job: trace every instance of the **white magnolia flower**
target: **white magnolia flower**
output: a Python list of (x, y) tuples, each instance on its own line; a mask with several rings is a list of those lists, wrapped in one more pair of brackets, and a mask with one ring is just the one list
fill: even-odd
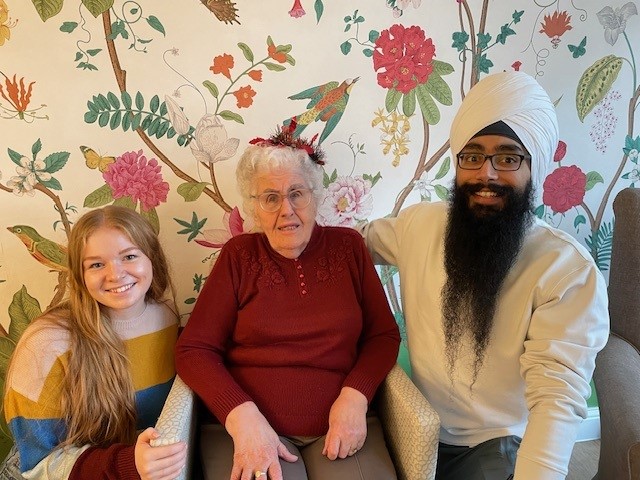
[(611, 45), (615, 44), (620, 34), (623, 33), (626, 27), (626, 22), (629, 17), (638, 14), (636, 5), (631, 1), (620, 7), (614, 9), (610, 6), (607, 6), (602, 9), (596, 14), (601, 24), (605, 29), (605, 41)]
[(239, 145), (239, 138), (228, 138), (226, 130), (216, 115), (208, 114), (202, 117), (199, 122), (194, 133), (194, 139), (190, 144), (191, 151), (195, 157), (199, 162), (214, 163), (228, 159), (236, 153)]
[(165, 103), (167, 107), (169, 119), (174, 129), (178, 135), (183, 135), (189, 132), (190, 126), (189, 121), (179, 104), (169, 96), (165, 94)]
[(325, 191), (323, 200), (318, 210), (318, 222), (324, 225), (354, 227), (358, 222), (366, 219), (373, 209), (373, 198), (370, 192), (371, 188), (371, 182), (359, 176), (351, 177), (343, 177), (341, 176), (328, 186)]
[(7, 187), (11, 188), (14, 194), (18, 196), (23, 196), (25, 193), (30, 196), (34, 196), (35, 192), (32, 185), (28, 182), (26, 178), (21, 176), (13, 176), (7, 183)]

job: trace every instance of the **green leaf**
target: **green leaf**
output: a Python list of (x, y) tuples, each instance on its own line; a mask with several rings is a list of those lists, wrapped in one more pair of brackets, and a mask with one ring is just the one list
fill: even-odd
[(545, 210), (545, 205), (543, 204), (541, 205), (540, 205), (535, 209), (534, 213), (538, 218), (542, 219), (544, 218)]
[(103, 206), (108, 204), (114, 200), (113, 195), (111, 188), (107, 183), (85, 197), (83, 206), (89, 208), (94, 208)]
[(120, 125), (122, 115), (120, 110), (116, 110), (118, 111), (115, 111), (111, 118), (109, 125), (111, 130), (113, 130), (117, 129)]
[(89, 111), (84, 113), (84, 121), (89, 124), (93, 123), (97, 120), (98, 116), (98, 113), (93, 111)]
[(524, 10), (520, 11), (514, 11), (514, 13), (512, 15), (512, 19), (514, 24), (520, 22), (522, 17), (524, 13)]
[(136, 130), (140, 128), (141, 123), (142, 115), (141, 113), (136, 113), (138, 114), (135, 114), (132, 120), (131, 125), (132, 130)]
[(466, 43), (469, 39), (469, 35), (464, 31), (459, 32), (454, 32), (452, 35), (453, 42), (451, 46), (457, 49), (458, 53), (464, 51), (466, 47)]
[(250, 63), (254, 63), (254, 55), (250, 47), (246, 44), (240, 41), (237, 45), (241, 50), (244, 56)]
[(113, 6), (114, 0), (82, 0), (82, 3), (92, 15), (96, 18), (103, 13)]
[(0, 375), (2, 379), (6, 378), (6, 373), (7, 373), (10, 360), (14, 352), (17, 341), (12, 340), (8, 337), (0, 337)]
[(241, 124), (245, 124), (242, 116), (236, 113), (232, 112), (228, 110), (224, 110), (224, 111), (218, 113), (219, 116), (225, 120), (234, 121)]
[(39, 183), (44, 186), (50, 189), (57, 190), (62, 190), (62, 186), (58, 180), (52, 177), (52, 178), (46, 181), (44, 181), (40, 180)]
[(122, 102), (126, 110), (131, 110), (132, 106), (132, 98), (130, 94), (126, 91), (121, 91), (121, 96)]
[(449, 200), (449, 196), (450, 194), (448, 189), (441, 185), (437, 184), (435, 185), (434, 186), (435, 192), (439, 199), (443, 201), (447, 201)]
[(343, 54), (343, 55), (347, 55), (350, 53), (352, 46), (349, 40), (347, 40), (340, 45), (340, 49)]
[(156, 137), (159, 138), (163, 137), (167, 132), (170, 127), (170, 122), (166, 120), (159, 125), (159, 126), (156, 133)]
[(64, 22), (60, 27), (60, 31), (67, 33), (71, 33), (72, 32), (77, 28), (78, 24), (77, 22)]
[(207, 80), (203, 82), (203, 86), (209, 91), (214, 98), (218, 98), (219, 92), (217, 87), (215, 84), (208, 80)]
[(492, 61), (491, 60), (487, 58), (486, 54), (484, 54), (479, 57), (477, 64), (478, 68), (480, 72), (488, 74), (489, 73), (489, 69), (494, 65)]
[(187, 239), (188, 242), (192, 241), (200, 232), (207, 220), (206, 218), (201, 221), (198, 218), (196, 212), (192, 212), (192, 217), (191, 222), (187, 222), (176, 218), (173, 219), (186, 228), (177, 232), (179, 234), (189, 234), (189, 237)]
[(20, 165), (20, 160), (22, 157), (22, 155), (7, 147), (7, 151), (10, 158), (16, 165)]
[(135, 98), (136, 109), (141, 110), (144, 108), (144, 99), (142, 94), (140, 93), (142, 92), (137, 92)]
[(208, 184), (205, 182), (187, 182), (179, 185), (177, 189), (177, 193), (183, 197), (186, 202), (191, 202), (197, 200), (201, 195), (207, 186)]
[(45, 171), (49, 173), (53, 173), (63, 168), (67, 162), (69, 158), (70, 154), (69, 152), (57, 152), (49, 155), (44, 159), (45, 167)]
[(56, 15), (60, 12), (63, 6), (63, 0), (31, 0), (36, 10), (43, 22)]
[(114, 93), (110, 92), (106, 95), (110, 105), (115, 109), (121, 108), (120, 107), (120, 102), (118, 98)]
[(161, 117), (156, 116), (153, 120), (149, 125), (147, 129), (147, 133), (151, 136), (156, 134), (160, 125), (161, 119), (162, 121)]
[(124, 196), (114, 200), (113, 205), (119, 206), (133, 210), (135, 210), (137, 205), (137, 201), (135, 201), (132, 197), (128, 196)]
[(394, 88), (390, 88), (387, 93), (385, 100), (385, 106), (386, 110), (390, 113), (396, 109), (402, 97), (402, 93)]
[(424, 84), (416, 86), (416, 96), (425, 121), (430, 125), (434, 125), (438, 123), (440, 119), (440, 113), (436, 105)]
[(77, 62), (84, 57), (82, 52), (76, 52), (76, 53), (74, 61)]
[(42, 311), (38, 300), (29, 294), (24, 284), (21, 289), (15, 293), (9, 306), (8, 311), (11, 321), (9, 326), (8, 337), (12, 340), (17, 343), (24, 331), (31, 322), (33, 320), (41, 315)]
[(93, 56), (97, 55), (98, 53), (102, 51), (102, 49), (89, 49), (86, 51), (88, 55)]
[(150, 27), (151, 27), (165, 36), (166, 36), (165, 30), (163, 25), (158, 18), (152, 15), (150, 15), (146, 20)]
[(412, 90), (407, 93), (403, 95), (402, 104), (402, 109), (405, 116), (409, 117), (414, 114), (416, 106), (416, 99), (415, 92), (416, 91)]
[(366, 48), (362, 50), (362, 52), (365, 56), (366, 57), (372, 57), (374, 52), (371, 48)]
[(132, 112), (128, 111), (126, 111), (122, 117), (122, 130), (126, 132), (131, 126), (131, 120), (133, 116)]
[(425, 84), (426, 90), (432, 95), (435, 100), (444, 105), (449, 106), (453, 104), (452, 94), (451, 90), (447, 83), (439, 75), (432, 72)]
[(32, 149), (31, 149), (33, 157), (35, 158), (40, 151), (41, 151), (42, 147), (41, 139), (37, 139), (32, 146)]
[(294, 58), (289, 54), (288, 53), (285, 55), (286, 61), (287, 63), (293, 66), (295, 66), (296, 62)]
[(481, 49), (482, 50), (486, 49), (492, 37), (490, 34), (486, 33), (478, 33), (477, 36), (478, 40), (477, 41), (477, 48)]
[(451, 160), (449, 156), (447, 156), (443, 162), (441, 164), (439, 169), (437, 173), (436, 172), (435, 180), (437, 180), (441, 179), (446, 176), (450, 169)]
[(109, 123), (110, 113), (106, 111), (100, 114), (98, 118), (98, 123), (100, 127), (104, 127)]
[(592, 171), (587, 173), (586, 178), (587, 176), (586, 188), (585, 186), (585, 191), (588, 191), (592, 189), (596, 184), (600, 183), (604, 183), (604, 179), (603, 178), (599, 173), (595, 171)]
[(380, 35), (381, 34), (377, 31), (375, 30), (370, 30), (369, 35), (368, 33), (368, 38), (371, 43), (375, 43), (379, 37)]
[(337, 168), (336, 170), (335, 168), (330, 177), (330, 183), (334, 183), (337, 179), (338, 177)]
[(108, 102), (107, 98), (103, 94), (99, 94), (99, 95), (94, 97), (94, 101), (97, 103), (101, 110), (109, 110), (110, 108), (109, 102)]
[(504, 45), (508, 36), (514, 35), (517, 33), (512, 29), (510, 28), (508, 24), (506, 24), (501, 27), (501, 32), (496, 38), (496, 42)]
[(147, 211), (142, 208), (141, 207), (140, 212), (141, 216), (148, 220), (156, 234), (158, 234), (160, 230), (160, 224), (157, 212), (155, 207), (154, 207)]
[(315, 0), (314, 4), (314, 8), (316, 15), (316, 20), (318, 24), (324, 12), (324, 7), (323, 2), (322, 0)]
[(581, 224), (586, 224), (586, 220), (585, 216), (581, 215), (578, 215), (574, 220), (574, 224), (573, 222), (574, 228), (576, 228)]
[(583, 74), (579, 81), (576, 93), (576, 107), (579, 119), (583, 123), (586, 116), (606, 95), (617, 78), (622, 66), (623, 59), (612, 54), (604, 57), (593, 63)]
[(158, 96), (159, 95), (154, 95), (151, 100), (150, 104), (150, 108), (153, 113), (155, 113), (158, 111), (160, 104), (160, 100)]
[(285, 70), (287, 68), (281, 65), (268, 62), (264, 62), (263, 64), (268, 70), (272, 71), (276, 71), (276, 72)]

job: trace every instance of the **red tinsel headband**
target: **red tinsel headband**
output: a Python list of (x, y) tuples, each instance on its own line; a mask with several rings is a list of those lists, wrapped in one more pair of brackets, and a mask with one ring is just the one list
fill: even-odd
[(304, 150), (314, 162), (320, 165), (324, 165), (324, 154), (319, 145), (313, 145), (318, 135), (314, 135), (310, 141), (293, 135), (297, 127), (297, 123), (294, 116), (289, 124), (278, 127), (275, 133), (267, 139), (258, 137), (251, 140), (249, 144), (264, 146), (286, 146), (291, 148)]

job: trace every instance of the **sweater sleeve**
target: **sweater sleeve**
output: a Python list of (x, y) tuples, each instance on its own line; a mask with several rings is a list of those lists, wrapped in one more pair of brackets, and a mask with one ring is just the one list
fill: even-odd
[(559, 480), (564, 479), (580, 422), (586, 417), (587, 409), (586, 400), (590, 394), (590, 381), (595, 365), (596, 354), (606, 344), (609, 326), (606, 291), (604, 280), (593, 264), (572, 271), (544, 294), (549, 300), (533, 312), (524, 352), (521, 358), (521, 370), (526, 386), (525, 396), (529, 413), (528, 422), (518, 454), (514, 479)]
[(200, 294), (188, 321), (176, 344), (176, 370), (185, 383), (191, 387), (223, 425), (229, 412), (237, 406), (251, 400), (233, 378), (225, 366), (224, 359), (227, 344), (230, 340), (237, 319), (238, 305), (236, 291), (239, 280), (235, 273), (233, 241), (229, 241), (223, 248)]
[(69, 480), (85, 480), (89, 478), (97, 480), (140, 480), (140, 476), (137, 471), (135, 464), (134, 450), (135, 446), (122, 444), (114, 444), (106, 448), (91, 447), (85, 450), (77, 459), (69, 476)]
[(360, 305), (362, 310), (363, 328), (359, 343), (359, 351), (357, 360), (353, 368), (346, 378), (343, 385), (355, 388), (366, 396), (370, 403), (378, 387), (396, 362), (400, 341), (399, 330), (390, 308), (382, 286), (363, 241), (356, 237), (354, 243), (354, 252), (360, 273)]

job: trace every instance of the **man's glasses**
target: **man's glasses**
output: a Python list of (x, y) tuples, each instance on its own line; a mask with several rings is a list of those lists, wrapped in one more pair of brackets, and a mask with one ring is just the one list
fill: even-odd
[(486, 161), (490, 160), (493, 169), (497, 171), (517, 171), (520, 167), (523, 160), (532, 158), (528, 155), (514, 154), (515, 153), (486, 155), (481, 153), (459, 153), (457, 156), (458, 165), (461, 169), (468, 170), (480, 170)]
[(285, 196), (279, 192), (266, 192), (256, 196), (251, 196), (252, 199), (257, 199), (260, 206), (265, 212), (273, 213), (280, 210), (284, 199), (286, 196), (293, 209), (302, 209), (306, 207), (310, 204), (312, 196), (312, 189), (301, 188), (290, 191)]

